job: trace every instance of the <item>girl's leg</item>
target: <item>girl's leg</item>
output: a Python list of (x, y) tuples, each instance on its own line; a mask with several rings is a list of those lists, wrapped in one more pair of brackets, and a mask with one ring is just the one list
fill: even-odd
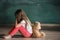
[(14, 27), (8, 34), (12, 36), (14, 36), (19, 29), (19, 27)]
[(27, 37), (31, 37), (32, 34), (28, 32), (26, 28), (22, 27), (24, 26), (22, 24), (21, 27), (19, 29), (20, 32), (23, 36), (29, 38)]
[(17, 27), (13, 27), (9, 33), (7, 34), (9, 35), (4, 36), (4, 39), (8, 39), (15, 35), (15, 34), (19, 29), (18, 25), (19, 26), (18, 24)]
[(9, 35), (14, 36), (16, 33), (16, 31), (17, 33), (19, 29), (21, 25), (22, 24), (18, 24), (17, 26), (12, 29), (11, 30), (9, 33)]
[(10, 33), (2, 38), (6, 39), (10, 39), (13, 35), (14, 36), (16, 32), (17, 32), (19, 28), (17, 27), (18, 28), (15, 27), (9, 32)]

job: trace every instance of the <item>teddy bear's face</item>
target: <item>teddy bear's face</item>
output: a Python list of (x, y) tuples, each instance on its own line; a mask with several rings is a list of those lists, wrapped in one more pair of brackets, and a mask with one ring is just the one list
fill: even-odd
[(34, 28), (37, 29), (41, 29), (41, 27), (40, 22), (37, 22), (37, 20), (34, 24)]

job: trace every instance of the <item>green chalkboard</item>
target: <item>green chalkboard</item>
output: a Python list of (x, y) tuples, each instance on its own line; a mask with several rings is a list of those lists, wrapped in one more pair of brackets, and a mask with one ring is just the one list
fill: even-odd
[(0, 0), (0, 24), (10, 24), (14, 23), (15, 19), (15, 18), (14, 14), (17, 9), (23, 9), (24, 10), (31, 21), (32, 22), (36, 21), (40, 21), (42, 23), (54, 23), (52, 24), (56, 23), (59, 24), (60, 22), (60, 0)]

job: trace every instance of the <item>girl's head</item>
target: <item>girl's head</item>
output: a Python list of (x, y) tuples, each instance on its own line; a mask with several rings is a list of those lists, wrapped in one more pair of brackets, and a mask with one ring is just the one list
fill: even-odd
[(15, 13), (15, 16), (18, 21), (19, 21), (26, 18), (26, 16), (23, 10), (22, 9), (18, 9)]
[(40, 22), (36, 21), (34, 23), (34, 28), (37, 29), (41, 29), (41, 25)]
[(15, 12), (15, 16), (18, 21), (21, 19), (21, 15), (22, 11), (23, 10), (19, 9)]

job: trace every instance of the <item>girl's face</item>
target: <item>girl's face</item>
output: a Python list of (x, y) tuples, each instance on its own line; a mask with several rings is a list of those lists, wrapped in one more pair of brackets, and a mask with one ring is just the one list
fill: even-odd
[(19, 13), (16, 17), (19, 22), (21, 18), (21, 13)]
[(20, 21), (21, 17), (17, 16), (17, 20)]
[(21, 13), (17, 14), (17, 17), (16, 17), (19, 22), (20, 20), (25, 18), (25, 17), (23, 12), (19, 12)]

